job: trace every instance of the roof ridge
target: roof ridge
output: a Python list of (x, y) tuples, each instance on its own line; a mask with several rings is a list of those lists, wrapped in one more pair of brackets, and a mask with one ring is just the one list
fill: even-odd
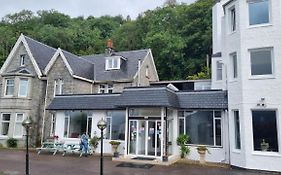
[[(123, 51), (113, 52), (116, 53), (123, 53), (134, 52), (145, 51), (149, 51), (149, 49), (140, 49), (136, 50)], [(80, 57), (83, 57), (98, 56), (105, 56), (105, 54), (103, 53), (99, 53), (101, 54), (96, 54), (84, 55)]]
[(23, 35), (24, 37), (29, 39), (41, 45), (43, 45), (51, 49), (56, 50), (57, 50), (57, 49), (42, 42), (36, 40), (32, 38), (25, 35)]

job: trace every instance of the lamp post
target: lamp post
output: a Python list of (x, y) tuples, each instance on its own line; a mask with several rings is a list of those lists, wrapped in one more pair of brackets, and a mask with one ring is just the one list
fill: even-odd
[(100, 175), (103, 175), (103, 131), (106, 127), (106, 121), (103, 119), (102, 119), (98, 122), (97, 126), (101, 131), (101, 148), (100, 163)]
[(28, 117), (22, 122), (22, 126), (26, 129), (26, 175), (29, 175), (29, 151), (28, 147), (29, 149), (28, 145), (30, 144), (28, 144), (29, 134), (29, 129), (30, 129), (32, 124), (32, 120)]

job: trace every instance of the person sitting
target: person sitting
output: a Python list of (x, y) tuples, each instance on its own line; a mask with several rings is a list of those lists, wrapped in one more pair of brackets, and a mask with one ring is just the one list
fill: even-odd
[(82, 151), (81, 155), (83, 155), (83, 152), (86, 158), (88, 154), (88, 146), (89, 148), (88, 140), (89, 138), (87, 134), (85, 133), (83, 133), (80, 139), (80, 150)]

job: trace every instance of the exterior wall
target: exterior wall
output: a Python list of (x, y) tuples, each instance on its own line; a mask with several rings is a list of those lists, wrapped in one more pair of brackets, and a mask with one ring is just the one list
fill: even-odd
[[(245, 168), (266, 170), (273, 171), (281, 171), (280, 167), (278, 164), (281, 160), (280, 154), (281, 142), (280, 112), (281, 108), (280, 102), (281, 98), (280, 94), (281, 72), (279, 68), (281, 65), (281, 60), (278, 58), (281, 53), (281, 42), (277, 39), (281, 38), (281, 33), (280, 29), (281, 25), (281, 15), (280, 11), (281, 5), (280, 1), (270, 0), (270, 24), (255, 26), (249, 26), (249, 13), (247, 1), (237, 0), (225, 6), (225, 14), (222, 18), (222, 36), (221, 40), (222, 46), (222, 60), (227, 69), (227, 81), (229, 112), (230, 119), (229, 121), (230, 133), (229, 137), (230, 141), (231, 165)], [(271, 109), (276, 110), (276, 114), (279, 144), (279, 153), (269, 152), (254, 151), (253, 144), (253, 139), (252, 116), (251, 110), (255, 109), (266, 110)], [(250, 49), (273, 47), (273, 76), (251, 76), (251, 72)], [(241, 150), (234, 150), (234, 129), (233, 110), (239, 110), (240, 120), (241, 146)], [(229, 23), (228, 8), (235, 5), (236, 10), (237, 30), (231, 33), (229, 30)], [(238, 78), (236, 79), (231, 78), (231, 71), (230, 53), (237, 52), (238, 66)], [(260, 108), (257, 104), (260, 102), (261, 98), (265, 98), (265, 106)], [(221, 3), (217, 3), (216, 6), (221, 6), (227, 1), (222, 1)], [(213, 9), (214, 14), (218, 12)]]
[[(55, 113), (56, 119), (56, 124), (55, 135), (59, 136), (59, 140), (65, 143), (79, 143), (80, 141), (80, 139), (76, 138), (64, 138), (63, 133), (64, 135), (64, 122), (65, 116), (66, 116), (64, 111), (59, 111)], [(92, 136), (95, 135), (99, 137), (101, 136), (101, 133), (97, 126), (98, 121), (106, 117), (106, 111), (102, 111), (91, 111), (92, 115), (88, 115), (88, 117), (92, 117), (92, 127), (91, 134)], [(111, 140), (104, 139), (104, 147), (103, 149), (104, 153), (111, 154), (112, 152), (111, 144), (109, 143)], [(117, 140), (121, 142), (120, 147), (119, 145), (118, 151), (121, 153), (119, 154), (124, 154), (124, 150), (125, 142), (123, 141)], [(96, 153), (100, 153), (100, 142), (97, 149), (96, 148)], [(104, 131), (105, 134), (106, 130), (106, 128)]]
[[(152, 82), (159, 81), (158, 75), (156, 70), (153, 65), (154, 64), (153, 61), (152, 55), (150, 52), (141, 64), (140, 75), (140, 86), (149, 86), (149, 82)], [(135, 86), (137, 86), (138, 82), (138, 74), (134, 77), (133, 84)], [(146, 69), (148, 69), (148, 76), (146, 76)]]
[[(63, 94), (76, 94), (91, 93), (92, 91), (92, 84), (89, 82), (84, 81), (76, 79), (73, 78), (69, 72), (63, 61), (63, 59), (59, 56), (53, 65), (47, 76), (47, 81), (46, 102), (46, 108), (50, 104), (54, 96), (54, 92), (55, 80), (58, 79), (63, 79)], [(44, 136), (43, 140), (48, 137), (50, 136), (51, 124), (51, 113), (47, 110), (45, 111), (44, 124)]]
[[(8, 137), (14, 137), (13, 134), (14, 131), (10, 129), (14, 128), (14, 125), (16, 113), (23, 113), (25, 117), (29, 116), (35, 122), (32, 131), (33, 133), (31, 143), (33, 145), (38, 144), (40, 140), (40, 136), (41, 132), (40, 129), (42, 125), (42, 120), (44, 104), (45, 86), (45, 82), (37, 78), (35, 70), (27, 53), (22, 43), (15, 54), (10, 63), (3, 74), (8, 73), (11, 71), (18, 70), (20, 67), (20, 55), (25, 54), (26, 56), (25, 66), (23, 67), (30, 71), (31, 75), (29, 74), (25, 74), (15, 73), (7, 75), (1, 75), (0, 80), (2, 85), (0, 95), (0, 113), (10, 113), (11, 115), (10, 124), (10, 128), (8, 135)], [(19, 82), (20, 78), (28, 78), (29, 82), (28, 87), (28, 96), (23, 98), (24, 97), (18, 97), (19, 87)], [(14, 93), (12, 97), (4, 97), (5, 86), (5, 82), (6, 78), (15, 78), (14, 87)], [(5, 143), (7, 137), (2, 139), (0, 137), (0, 142)], [(20, 146), (22, 146), (23, 137), (18, 138), (20, 141)]]

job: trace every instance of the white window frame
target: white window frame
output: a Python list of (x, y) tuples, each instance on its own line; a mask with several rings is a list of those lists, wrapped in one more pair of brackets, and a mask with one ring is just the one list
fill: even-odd
[[(275, 70), (274, 65), (275, 65), (274, 60), (274, 52), (273, 47), (264, 47), (266, 48), (261, 48), (249, 49), (249, 53), (250, 67), (250, 79), (268, 78), (274, 78), (275, 74)], [(259, 51), (270, 51), (271, 53), (271, 57), (270, 59), (271, 63), (271, 67), (272, 73), (270, 74), (254, 75), (252, 75), (252, 63), (251, 54), (252, 52), (256, 52)]]
[[(272, 18), (271, 15), (272, 12), (270, 11), (272, 11), (271, 6), (272, 6), (271, 4), (271, 0), (247, 0), (248, 10), (248, 24), (249, 28), (252, 28), (262, 26), (267, 26), (271, 25)], [(256, 24), (252, 24), (251, 26), (250, 21), (250, 4), (261, 2), (263, 1), (268, 1), (269, 3), (269, 8), (268, 6), (269, 10), (269, 15), (268, 13), (269, 17), (269, 21), (266, 23)]]
[[(11, 117), (12, 117), (11, 113), (1, 113), (0, 123), (1, 127), (1, 131), (2, 129), (2, 124), (5, 123), (9, 123), (8, 134), (6, 135), (2, 135), (2, 133), (0, 133), (0, 137), (5, 138), (9, 137), (9, 132), (11, 121)], [(6, 114), (10, 115), (10, 120), (8, 121), (3, 121), (3, 115), (5, 115)]]
[[(229, 27), (230, 31), (229, 29), (230, 33), (231, 33), (235, 32), (237, 29), (237, 12), (235, 6), (235, 5), (229, 8)], [(234, 17), (233, 14), (233, 10), (234, 12)]]
[[(108, 115), (107, 114), (105, 119), (106, 123), (109, 118), (110, 123), (108, 124), (110, 125), (109, 138), (105, 138), (108, 140), (111, 140), (112, 136), (112, 116)], [(107, 127), (106, 129), (108, 129)], [(107, 131), (106, 130), (106, 132), (107, 132)]]
[[(15, 79), (13, 78), (9, 78), (5, 79), (5, 89), (4, 96), (7, 97), (12, 97), (14, 95), (15, 87)], [(7, 95), (7, 93), (8, 81), (10, 80), (14, 81), (13, 82), (13, 94), (9, 95)]]
[[(240, 111), (236, 109), (234, 110), (232, 110), (233, 120), (233, 124), (234, 140), (234, 148), (232, 148), (236, 151), (241, 151), (242, 144), (241, 135), (241, 122)], [(239, 134), (240, 144), (240, 148), (237, 148), (237, 145), (238, 147), (236, 140), (237, 142), (237, 138), (236, 131), (239, 129)], [(238, 114), (239, 124), (239, 128), (237, 128), (236, 127), (236, 120), (235, 115), (236, 111)]]
[(25, 66), (26, 60), (26, 56), (27, 55), (23, 54), (21, 55), (20, 56), (20, 66)]
[[(25, 117), (24, 113), (16, 113), (15, 117), (15, 121), (13, 135), (14, 138), (22, 138), (24, 134), (24, 127), (23, 129), (22, 123), (25, 118)], [(21, 135), (15, 135), (16, 125), (16, 124), (20, 124), (21, 128)], [(22, 120), (21, 121), (17, 120), (18, 115), (22, 115)]]
[(50, 136), (55, 136), (56, 121), (56, 117), (55, 114), (52, 114), (51, 117), (51, 123)]
[[(214, 110), (209, 110), (212, 111), (213, 117), (213, 137), (214, 135), (213, 139), (214, 143), (213, 145), (207, 145), (205, 146), (215, 147), (222, 148), (224, 144), (223, 139), (223, 126), (224, 128), (222, 121), (223, 121), (222, 116), (223, 118), (223, 113), (222, 111)], [(219, 120), (220, 120), (221, 126), (221, 145), (217, 145), (216, 142), (216, 121)], [(184, 134), (186, 134), (186, 120), (185, 113), (187, 112), (191, 112), (189, 111), (184, 110), (184, 117), (179, 117), (179, 122), (181, 118), (182, 120), (183, 118), (184, 124)], [(215, 112), (219, 112), (221, 113), (220, 117), (216, 117), (215, 114)], [(190, 145), (200, 145), (198, 144), (187, 144)], [(179, 132), (179, 126), (178, 128), (178, 134)]]
[[(216, 60), (216, 81), (222, 81), (223, 79), (223, 65), (222, 61), (218, 60), (217, 62)], [(219, 69), (221, 72), (221, 79), (218, 78), (218, 73)], [(219, 64), (221, 64), (221, 68), (218, 67)]]
[[(120, 56), (114, 56), (110, 57), (106, 57), (105, 68), (107, 70), (116, 70), (120, 69), (121, 60)], [(117, 63), (116, 68), (114, 62), (117, 61)]]
[[(231, 77), (230, 75), (231, 79), (235, 80), (237, 79), (239, 75), (238, 70), (238, 57), (236, 52), (232, 53), (230, 55), (231, 71), (230, 69), (231, 73)], [(234, 57), (236, 60), (236, 76), (235, 74), (235, 70)]]
[[(54, 96), (63, 94), (63, 87), (64, 83), (63, 79), (56, 79), (54, 82)], [(59, 89), (58, 95), (56, 92), (57, 90), (57, 84)]]
[[(27, 97), (28, 96), (29, 88), (29, 79), (27, 78), (20, 78), (19, 81), (19, 87), (18, 96), (21, 97)], [(27, 80), (27, 85), (26, 94), (22, 95), (20, 94), (21, 90), (21, 80)]]
[[(68, 115), (67, 114), (64, 118), (64, 133), (65, 131), (65, 127), (67, 127), (66, 136), (65, 135), (63, 132), (63, 138), (69, 138), (70, 123), (70, 116)], [(66, 124), (65, 120), (67, 118), (68, 119)]]

